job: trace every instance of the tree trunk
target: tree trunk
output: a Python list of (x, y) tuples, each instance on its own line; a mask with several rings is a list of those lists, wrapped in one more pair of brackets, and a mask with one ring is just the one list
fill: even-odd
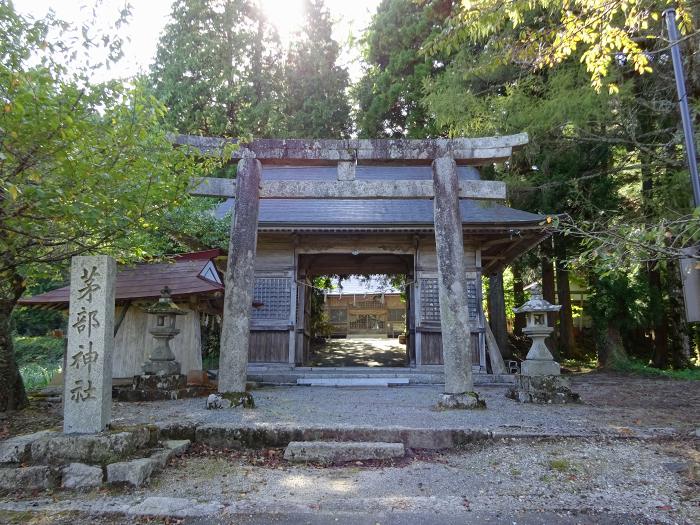
[(567, 251), (566, 248), (566, 241), (563, 236), (559, 235), (554, 239), (554, 244), (557, 256), (556, 261), (556, 277), (558, 302), (562, 307), (559, 313), (559, 334), (560, 352), (562, 356), (572, 358), (580, 358), (581, 356), (576, 345), (570, 291), (569, 272), (566, 266)]
[(690, 366), (691, 352), (691, 347), (690, 332), (686, 317), (685, 306), (681, 281), (679, 264), (677, 259), (670, 259), (668, 263), (667, 277), (669, 294), (669, 312), (670, 326), (672, 337), (670, 337), (670, 357), (671, 363), (674, 368), (686, 368)]
[(21, 276), (13, 272), (8, 274), (0, 275), (0, 412), (10, 410), (17, 410), (25, 408), (28, 404), (28, 400), (15, 356), (10, 327), (10, 316), (24, 290), (23, 280)]
[[(516, 308), (523, 305), (525, 301), (525, 296), (521, 265), (519, 262), (515, 262), (511, 265), (511, 269), (514, 278), (513, 285), (513, 297)], [(514, 335), (522, 336), (522, 331), (526, 324), (525, 315), (523, 314), (515, 314), (514, 321)]]
[[(552, 239), (548, 238), (541, 245), (542, 294), (543, 298), (552, 304), (557, 304), (555, 289), (555, 276), (553, 260)], [(558, 331), (557, 321), (558, 312), (550, 312), (547, 315), (549, 325), (555, 329), (551, 336), (547, 339), (549, 349), (557, 361), (559, 358)]]
[(665, 306), (662, 291), (662, 284), (660, 270), (652, 267), (650, 262), (647, 272), (647, 277), (649, 286), (651, 325), (653, 332), (653, 365), (658, 368), (664, 368), (668, 366), (669, 360), (668, 326)]
[(614, 368), (618, 365), (627, 361), (628, 357), (624, 348), (621, 334), (616, 322), (610, 322), (599, 339), (598, 345), (598, 358), (599, 366), (606, 368)]
[(502, 356), (506, 359), (511, 359), (512, 353), (508, 341), (506, 317), (503, 280), (503, 272), (501, 268), (489, 276), (488, 311), (489, 321), (493, 334)]

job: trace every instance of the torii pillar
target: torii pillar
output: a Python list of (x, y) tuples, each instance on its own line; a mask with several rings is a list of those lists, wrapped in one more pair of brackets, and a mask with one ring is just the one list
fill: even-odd
[(225, 287), (224, 310), (221, 331), (218, 391), (235, 406), (242, 405), (245, 409), (254, 407), (253, 397), (246, 390), (246, 385), (250, 331), (250, 310), (253, 299), (259, 206), (260, 187), (262, 168), (261, 162), (252, 156), (245, 156), (238, 162), (235, 196), (231, 226)]
[(459, 183), (455, 160), (451, 157), (440, 157), (433, 160), (434, 210), (434, 223), (438, 269), (438, 286), (445, 381), (445, 389), (439, 400), (438, 405), (445, 408), (485, 408), (485, 404), (474, 391), (472, 368), (472, 349), (467, 297), (467, 283), (465, 267), (462, 224), (459, 200)]

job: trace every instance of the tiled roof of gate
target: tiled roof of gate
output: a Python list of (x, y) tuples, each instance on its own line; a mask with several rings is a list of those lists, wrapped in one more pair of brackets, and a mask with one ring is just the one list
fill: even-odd
[[(434, 223), (432, 200), (391, 200), (387, 199), (361, 200), (268, 199), (260, 202), (259, 223), (260, 227), (277, 227), (368, 226), (411, 226), (432, 227)], [(499, 225), (534, 225), (543, 221), (545, 216), (515, 209), (490, 201), (463, 199), (460, 203), (463, 224), (476, 226)], [(356, 166), (356, 176), (357, 180), (431, 180), (432, 174), (430, 166)], [(264, 166), (263, 180), (336, 180), (336, 167), (290, 167)], [(458, 166), (459, 178), (478, 181), (480, 175), (474, 167)], [(218, 218), (223, 218), (232, 210), (234, 199), (228, 199), (215, 208), (214, 215)]]
[[(320, 200), (298, 199), (277, 199), (273, 200), (262, 200), (260, 204), (259, 221), (260, 226), (319, 226), (323, 225), (342, 226), (383, 225), (394, 226), (401, 225), (432, 226), (434, 222), (433, 211), (433, 202), (429, 200)], [(464, 200), (459, 201), (464, 225), (535, 224), (544, 220), (545, 216), (511, 208), (488, 201)], [(229, 199), (216, 208), (215, 217), (222, 218), (231, 211), (234, 199)]]
[[(139, 299), (158, 298), (164, 286), (168, 286), (171, 290), (171, 295), (175, 298), (197, 294), (209, 294), (224, 291), (224, 285), (204, 276), (204, 271), (211, 260), (213, 251), (207, 251), (205, 257), (198, 258), (196, 254), (186, 254), (180, 258), (176, 257), (174, 262), (152, 263), (142, 263), (131, 266), (119, 266), (116, 282), (116, 301)], [(70, 287), (66, 286), (39, 295), (20, 299), (19, 303), (26, 306), (57, 305), (67, 305), (70, 297)]]

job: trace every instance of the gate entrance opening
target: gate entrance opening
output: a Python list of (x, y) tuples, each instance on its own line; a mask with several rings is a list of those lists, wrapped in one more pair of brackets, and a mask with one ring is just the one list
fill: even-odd
[[(311, 366), (331, 366), (336, 367), (359, 366), (378, 367), (382, 366), (401, 367), (409, 365), (410, 361), (407, 345), (406, 321), (408, 316), (408, 306), (404, 292), (407, 282), (405, 274), (397, 275), (371, 275), (329, 279), (334, 287), (323, 291), (323, 302), (312, 315), (319, 319), (320, 332), (311, 343)], [(320, 293), (320, 289), (313, 292)]]
[[(415, 260), (413, 253), (360, 253), (356, 250), (350, 253), (328, 254), (324, 253), (298, 255), (298, 282), (303, 285), (305, 298), (298, 302), (297, 318), (304, 318), (304, 329), (301, 340), (302, 353), (300, 361), (301, 366), (322, 366), (341, 367), (356, 366), (379, 367), (383, 366), (398, 367), (410, 366), (413, 335), (411, 333), (411, 284), (413, 280)], [(332, 288), (323, 290), (313, 286), (318, 277), (331, 276)]]

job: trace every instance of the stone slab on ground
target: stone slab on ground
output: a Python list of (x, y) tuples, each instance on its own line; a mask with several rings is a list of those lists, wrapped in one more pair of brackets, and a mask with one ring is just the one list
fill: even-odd
[(44, 489), (50, 488), (53, 484), (53, 477), (49, 466), (28, 466), (30, 467), (12, 468), (0, 468), (0, 489), (8, 491)]
[(33, 441), (31, 445), (31, 462), (35, 464), (62, 464), (72, 462), (78, 462), (92, 464), (103, 464), (110, 463), (128, 456), (147, 445), (150, 439), (150, 431), (146, 428), (139, 428), (128, 431), (122, 432), (107, 432), (93, 435), (83, 434), (66, 434), (54, 433)]
[(191, 443), (191, 440), (165, 440), (163, 443), (164, 447), (170, 451), (174, 456), (179, 456), (185, 453), (188, 449)]
[(158, 465), (156, 461), (150, 458), (142, 458), (129, 461), (114, 463), (107, 465), (107, 482), (113, 484), (126, 484), (135, 487), (140, 487), (149, 482), (151, 476)]
[(297, 385), (314, 386), (339, 387), (364, 387), (368, 386), (387, 387), (390, 385), (409, 385), (409, 378), (393, 378), (385, 377), (381, 378), (369, 377), (362, 377), (352, 378), (348, 377), (328, 378), (307, 378), (297, 378)]
[(203, 517), (217, 514), (222, 510), (223, 506), (217, 502), (210, 502), (202, 503), (189, 499), (183, 498), (161, 497), (147, 497), (144, 501), (130, 508), (128, 514), (135, 515), (158, 516), (177, 518), (177, 519)]
[(41, 439), (53, 436), (60, 435), (56, 432), (45, 430), (29, 434), (12, 437), (4, 441), (0, 441), (0, 464), (21, 463), (29, 460), (32, 443)]
[(163, 444), (164, 448), (155, 450), (150, 454), (149, 458), (155, 461), (157, 467), (161, 469), (165, 468), (170, 459), (176, 456), (180, 456), (186, 452), (191, 444), (190, 440), (166, 440)]
[[(253, 425), (241, 426), (233, 424), (213, 424), (199, 426), (194, 429), (194, 441), (216, 448), (235, 448), (285, 447), (292, 441), (378, 442), (401, 443), (408, 448), (443, 449), (453, 448), (504, 436), (480, 429), (445, 429), (390, 427), (379, 428), (366, 426), (302, 427), (279, 425)], [(161, 432), (167, 436), (170, 432), (169, 426), (161, 427)], [(178, 425), (173, 428), (176, 433), (184, 432), (182, 426)]]
[(103, 472), (101, 467), (87, 465), (80, 463), (72, 463), (62, 468), (62, 480), (61, 487), (67, 489), (73, 489), (97, 487), (101, 485), (103, 480)]
[(370, 442), (347, 442), (325, 441), (307, 441), (303, 442), (293, 441), (287, 446), (283, 458), (292, 462), (316, 462), (329, 463), (353, 461), (391, 459), (405, 456), (404, 443)]

